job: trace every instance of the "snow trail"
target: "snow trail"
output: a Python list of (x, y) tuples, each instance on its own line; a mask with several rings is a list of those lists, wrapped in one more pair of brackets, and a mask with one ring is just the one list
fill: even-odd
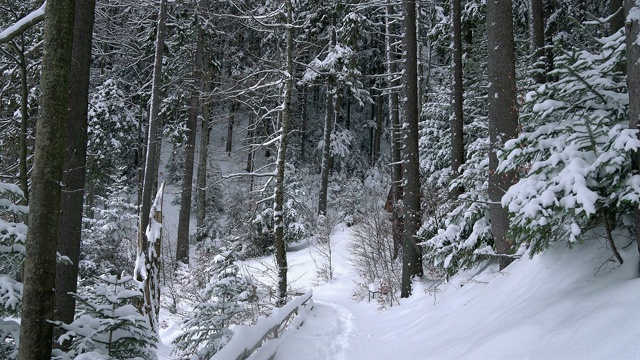
[(296, 332), (290, 334), (285, 342), (281, 344), (276, 353), (274, 360), (286, 360), (294, 358), (302, 358), (310, 360), (348, 360), (349, 338), (353, 328), (353, 314), (346, 308), (337, 304), (319, 301), (315, 301), (314, 306), (304, 323)]

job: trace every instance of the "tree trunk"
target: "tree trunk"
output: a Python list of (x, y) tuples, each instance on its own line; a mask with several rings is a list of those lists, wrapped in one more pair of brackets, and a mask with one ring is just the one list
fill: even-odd
[[(497, 151), (501, 149), (506, 141), (517, 137), (518, 113), (516, 98), (515, 60), (513, 29), (512, 6), (511, 2), (496, 0), (489, 0), (487, 4), (487, 25), (488, 69), (489, 92), (488, 101), (488, 111), (490, 144), (489, 163), (489, 178), (488, 193), (490, 201), (489, 210), (495, 250), (498, 254), (509, 254), (513, 252), (513, 242), (507, 238), (507, 232), (509, 228), (509, 217), (508, 210), (502, 206), (501, 199), (505, 192), (515, 181), (515, 173), (496, 173), (498, 165)], [(500, 257), (500, 270), (511, 264), (512, 259), (508, 257)]]
[(290, 116), (291, 99), (293, 86), (293, 27), (291, 26), (293, 22), (292, 12), (293, 8), (291, 0), (285, 0), (287, 14), (286, 21), (287, 25), (286, 30), (286, 72), (283, 105), (281, 113), (281, 124), (280, 135), (281, 137), (278, 152), (274, 201), (274, 230), (275, 234), (274, 241), (278, 280), (278, 286), (276, 296), (276, 306), (281, 307), (286, 303), (287, 291), (287, 274), (288, 268), (287, 261), (286, 248), (284, 240), (284, 218), (283, 214), (284, 206), (284, 188), (286, 156), (287, 140)]
[[(92, 40), (95, 6), (95, 0), (76, 0), (75, 9), (74, 33), (71, 70), (69, 82), (68, 117), (67, 122), (63, 180), (64, 188), (61, 195), (61, 211), (59, 225), (59, 234), (57, 250), (61, 255), (66, 256), (72, 261), (71, 265), (58, 264), (56, 271), (56, 291), (55, 302), (56, 320), (66, 323), (70, 323), (74, 320), (75, 310), (75, 299), (68, 293), (75, 293), (77, 289), (83, 210), (83, 202), (86, 168), (88, 97)], [(65, 342), (62, 347), (67, 350), (69, 343)], [(56, 337), (62, 334), (61, 330), (56, 332)]]
[[(144, 257), (144, 264), (150, 265), (152, 259), (149, 258), (149, 240), (146, 235), (146, 231), (149, 225), (149, 221), (153, 192), (157, 180), (158, 168), (158, 161), (161, 143), (159, 138), (162, 133), (158, 118), (160, 99), (160, 92), (164, 43), (166, 30), (167, 0), (161, 0), (157, 28), (151, 98), (150, 103), (149, 122), (147, 138), (147, 147), (143, 185), (141, 210), (139, 218), (138, 241), (138, 258)], [(145, 296), (145, 302), (142, 308), (142, 313), (147, 315), (152, 329), (157, 329), (158, 320), (153, 311), (153, 299), (155, 291), (152, 287), (155, 279), (144, 278), (140, 272), (135, 272), (136, 280), (143, 282), (143, 289)], [(152, 271), (147, 275), (153, 275)]]
[(324, 133), (322, 153), (321, 180), (319, 193), (318, 210), (318, 215), (326, 215), (327, 209), (328, 187), (328, 183), (331, 164), (331, 154), (330, 149), (331, 139), (331, 135), (333, 131), (334, 115), (335, 114), (334, 107), (334, 103), (335, 99), (333, 94), (334, 88), (330, 80), (327, 85), (327, 92), (326, 109), (324, 127)]
[(543, 0), (530, 0), (530, 25), (531, 47), (531, 59), (533, 71), (532, 76), (533, 79), (536, 84), (542, 84), (546, 82), (546, 74), (545, 70), (546, 66), (546, 61), (544, 57), (545, 53), (545, 42), (544, 21)]
[[(640, 121), (640, 44), (636, 41), (640, 36), (640, 18), (630, 16), (625, 24), (626, 36), (627, 76), (627, 81), (629, 92), (629, 123), (631, 129), (638, 129)], [(627, 14), (640, 13), (640, 0), (625, 0), (624, 5)], [(640, 209), (636, 209), (636, 227), (635, 232), (637, 247), (640, 254)], [(640, 153), (636, 152), (633, 163), (635, 170), (640, 169)], [(640, 133), (636, 135), (640, 138)], [(640, 263), (639, 265), (639, 275), (640, 273)]]
[[(452, 0), (451, 4), (452, 8), (453, 32), (453, 54), (452, 58), (453, 72), (453, 82), (452, 105), (453, 110), (451, 120), (451, 167), (453, 179), (459, 177), (459, 168), (464, 162), (464, 130), (463, 107), (463, 88), (462, 39), (461, 14), (461, 0)], [(451, 199), (457, 199), (464, 189), (456, 187), (451, 190)]]
[(403, 80), (405, 101), (404, 106), (404, 136), (403, 173), (405, 186), (403, 196), (404, 225), (403, 244), (403, 259), (401, 293), (401, 297), (407, 297), (411, 295), (411, 282), (414, 277), (422, 277), (423, 273), (422, 264), (422, 252), (417, 242), (417, 233), (421, 225), (421, 213), (420, 198), (421, 190), (419, 174), (418, 124), (419, 120), (417, 47), (416, 18), (416, 0), (403, 0), (404, 27), (403, 48), (405, 56)]
[(24, 269), (19, 353), (18, 358), (22, 360), (47, 359), (51, 358), (52, 342), (52, 325), (49, 321), (54, 319), (55, 275), (59, 215), (61, 203), (61, 189), (64, 158), (65, 132), (68, 115), (67, 108), (69, 78), (73, 37), (74, 0), (49, 0), (46, 5), (46, 14), (44, 20), (44, 38), (39, 107), (30, 200), (29, 230), (27, 236)]
[[(400, 202), (402, 201), (402, 177), (401, 154), (401, 129), (399, 109), (399, 98), (397, 90), (392, 90), (389, 94), (389, 112), (391, 132), (391, 166), (392, 182), (391, 186), (392, 214), (391, 220), (392, 224), (393, 250), (393, 257), (394, 261), (398, 257), (402, 242), (403, 226)], [(397, 27), (392, 23), (391, 16), (397, 15), (393, 5), (386, 5), (386, 57), (391, 89), (397, 89), (399, 84), (397, 78), (396, 48), (394, 44), (397, 40), (393, 37), (397, 32)], [(393, 0), (389, 0), (390, 4)]]
[(235, 101), (232, 101), (228, 118), (227, 136), (226, 143), (226, 151), (229, 156), (231, 155), (232, 148), (233, 142), (233, 130), (235, 119), (236, 104)]
[[(196, 194), (196, 202), (197, 206), (196, 223), (198, 229), (202, 229), (204, 225), (206, 202), (207, 169), (209, 136), (209, 123), (210, 105), (208, 103), (203, 104), (202, 113), (203, 113), (201, 127), (200, 149), (198, 166)], [(207, 57), (203, 52), (203, 90), (206, 95), (211, 91), (210, 86), (210, 73)]]
[(609, 0), (609, 14), (610, 14), (608, 34), (612, 35), (625, 26), (625, 13), (623, 4), (624, 0)]
[[(200, 19), (196, 19), (198, 26), (196, 42), (196, 48), (193, 73), (194, 85), (191, 96), (191, 101), (187, 125), (187, 138), (184, 150), (185, 155), (181, 197), (181, 205), (179, 213), (179, 217), (176, 246), (176, 260), (189, 265), (189, 236), (193, 183), (194, 161), (197, 121), (200, 104), (200, 92), (202, 87), (203, 71), (203, 57), (204, 31), (200, 23)], [(196, 16), (203, 16), (200, 13)]]

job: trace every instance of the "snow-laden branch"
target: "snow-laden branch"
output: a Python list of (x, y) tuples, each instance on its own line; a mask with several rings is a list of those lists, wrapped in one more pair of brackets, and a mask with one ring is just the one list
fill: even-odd
[(40, 7), (29, 14), (4, 30), (0, 34), (0, 44), (9, 42), (10, 41), (17, 36), (21, 34), (29, 28), (42, 20), (43, 20), (46, 6), (46, 0)]

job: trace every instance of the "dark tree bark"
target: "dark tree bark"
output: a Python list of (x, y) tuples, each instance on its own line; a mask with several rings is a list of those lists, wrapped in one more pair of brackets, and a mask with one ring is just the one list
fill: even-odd
[[(63, 182), (64, 186), (61, 196), (61, 210), (59, 224), (59, 234), (57, 250), (61, 255), (66, 256), (71, 260), (72, 265), (58, 264), (56, 271), (56, 291), (55, 302), (56, 320), (66, 323), (70, 323), (74, 320), (75, 310), (75, 300), (69, 293), (77, 292), (77, 282), (81, 241), (84, 190), (86, 169), (88, 98), (91, 55), (95, 5), (95, 0), (76, 0), (75, 9), (74, 34), (72, 53), (72, 60), (69, 82), (68, 115), (66, 133), (66, 145), (64, 163)], [(69, 344), (65, 343), (62, 348), (67, 349)], [(56, 331), (57, 336), (62, 335), (61, 331)]]
[[(391, 173), (392, 177), (391, 192), (391, 214), (393, 245), (393, 259), (397, 259), (402, 243), (403, 228), (401, 211), (402, 191), (402, 185), (401, 146), (402, 146), (400, 117), (399, 110), (399, 95), (397, 90), (390, 92), (388, 97), (391, 134)], [(390, 78), (390, 88), (397, 89), (399, 85), (397, 78), (397, 50), (394, 44), (396, 40), (394, 36), (398, 30), (391, 18), (397, 13), (392, 4), (386, 6), (386, 51), (388, 71)], [(387, 1), (391, 4), (393, 0)]]
[[(189, 115), (187, 121), (187, 138), (184, 150), (185, 157), (184, 164), (184, 170), (182, 182), (181, 203), (177, 233), (176, 250), (176, 260), (189, 265), (189, 236), (193, 182), (194, 162), (197, 120), (200, 107), (200, 92), (202, 88), (203, 70), (203, 58), (204, 32), (202, 25), (198, 24), (196, 43), (196, 50), (194, 60), (193, 76), (195, 84), (191, 94)], [(230, 147), (230, 141), (226, 147)], [(200, 19), (195, 20), (199, 23)], [(202, 16), (201, 13), (196, 16)]]
[[(637, 41), (640, 36), (640, 19), (631, 17), (625, 23), (627, 38), (626, 36), (627, 76), (627, 81), (629, 92), (629, 121), (631, 129), (638, 129), (640, 121), (640, 46)], [(635, 0), (625, 0), (624, 3), (626, 14), (636, 13), (640, 12), (640, 4)], [(640, 209), (636, 209), (636, 226), (635, 233), (638, 251), (640, 252)], [(636, 170), (640, 169), (640, 153), (637, 152), (634, 157), (634, 161), (633, 165)], [(640, 263), (639, 265), (639, 273), (640, 271)], [(640, 134), (637, 135), (640, 139)]]
[(286, 250), (284, 239), (284, 218), (283, 214), (284, 206), (284, 187), (287, 143), (287, 139), (289, 128), (292, 91), (294, 85), (293, 80), (294, 69), (293, 64), (293, 20), (292, 12), (293, 8), (291, 0), (285, 0), (287, 14), (286, 19), (286, 72), (284, 92), (283, 107), (280, 114), (281, 124), (280, 135), (281, 137), (278, 152), (276, 171), (276, 178), (274, 198), (274, 229), (275, 234), (274, 241), (278, 280), (276, 298), (276, 306), (281, 307), (286, 303), (287, 291), (287, 274), (288, 270)]
[[(508, 210), (501, 205), (501, 199), (505, 192), (515, 181), (515, 173), (496, 173), (498, 164), (497, 151), (502, 148), (505, 142), (517, 136), (518, 114), (516, 99), (515, 59), (513, 31), (512, 4), (506, 1), (498, 0), (488, 0), (487, 5), (488, 80), (490, 84), (488, 95), (490, 149), (489, 158), (489, 178), (488, 193), (490, 201), (489, 210), (495, 250), (498, 254), (510, 254), (513, 250), (513, 242), (506, 237), (509, 226), (509, 217)], [(500, 260), (500, 270), (511, 264), (512, 258), (502, 256)]]
[[(462, 39), (461, 12), (461, 0), (451, 0), (452, 9), (453, 31), (453, 54), (452, 58), (453, 72), (453, 84), (452, 103), (453, 113), (451, 119), (451, 167), (454, 179), (459, 175), (459, 168), (464, 162), (464, 133), (463, 104), (463, 88)], [(462, 192), (461, 188), (457, 187), (451, 190), (451, 197), (456, 200)]]
[[(149, 258), (149, 240), (145, 232), (148, 227), (154, 187), (157, 181), (159, 152), (161, 144), (159, 140), (161, 129), (158, 118), (160, 99), (160, 92), (164, 43), (166, 31), (167, 5), (167, 0), (161, 0), (157, 28), (152, 86), (152, 92), (150, 102), (149, 122), (147, 138), (147, 148), (143, 184), (141, 208), (139, 219), (138, 250), (138, 256), (144, 256), (145, 264), (151, 264), (153, 259)], [(142, 312), (148, 316), (152, 329), (157, 329), (158, 321), (154, 304), (159, 304), (159, 299), (155, 299), (158, 293), (153, 287), (156, 279), (143, 278), (140, 273), (135, 273), (136, 279), (143, 282), (143, 290), (145, 297)], [(152, 275), (153, 272), (146, 272)]]
[(230, 108), (228, 119), (227, 133), (226, 146), (226, 151), (229, 156), (231, 155), (232, 148), (233, 142), (233, 131), (235, 120), (236, 102), (232, 101)]
[(625, 21), (624, 0), (609, 0), (609, 13), (611, 16), (608, 26), (609, 27), (608, 32), (610, 36), (615, 33), (623, 27), (625, 26)]
[(546, 82), (546, 61), (544, 57), (545, 53), (544, 10), (542, 0), (530, 0), (530, 25), (531, 47), (531, 58), (533, 70), (532, 77), (536, 84), (542, 84)]
[(418, 245), (416, 236), (421, 224), (421, 211), (420, 200), (421, 188), (419, 174), (418, 124), (419, 120), (417, 47), (416, 20), (416, 0), (403, 0), (404, 27), (403, 48), (405, 56), (403, 80), (403, 87), (406, 99), (404, 105), (404, 130), (403, 177), (405, 185), (403, 196), (403, 210), (404, 214), (403, 223), (404, 228), (403, 241), (403, 259), (401, 293), (401, 297), (408, 297), (411, 293), (411, 282), (414, 277), (422, 277), (423, 273), (422, 264), (422, 251)]
[(67, 108), (69, 78), (73, 37), (74, 7), (74, 0), (49, 0), (46, 5), (46, 14), (44, 20), (44, 38), (39, 107), (30, 200), (29, 230), (27, 235), (26, 250), (24, 266), (20, 344), (18, 358), (22, 360), (47, 359), (51, 358), (52, 342), (52, 325), (49, 321), (54, 319), (55, 277), (59, 214), (61, 203), (61, 189), (64, 158), (65, 131), (68, 115)]
[[(327, 81), (326, 102), (326, 108), (324, 126), (322, 154), (321, 177), (318, 205), (318, 215), (326, 215), (327, 209), (328, 188), (329, 174), (332, 168), (331, 141), (331, 136), (336, 116), (336, 109), (335, 105), (336, 99), (336, 88), (334, 75), (329, 74)], [(335, 28), (335, 14), (334, 12), (331, 40), (331, 49), (335, 48), (337, 41), (337, 36)]]

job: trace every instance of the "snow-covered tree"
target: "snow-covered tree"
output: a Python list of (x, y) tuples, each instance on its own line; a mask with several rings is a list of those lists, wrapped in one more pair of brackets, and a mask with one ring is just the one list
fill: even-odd
[(17, 185), (0, 182), (0, 357), (13, 358), (17, 357), (17, 346), (19, 338), (19, 323), (13, 319), (20, 317), (22, 296), (22, 287), (20, 271), (24, 256), (27, 230), (27, 226), (20, 220), (28, 213), (28, 208), (19, 204), (23, 198), (22, 192)]
[(174, 343), (183, 355), (196, 355), (200, 358), (209, 358), (223, 347), (233, 335), (233, 331), (229, 328), (237, 319), (238, 315), (244, 311), (247, 303), (253, 300), (255, 289), (250, 278), (242, 273), (241, 269), (235, 262), (236, 247), (232, 245), (229, 249), (222, 249), (221, 253), (215, 256), (212, 263), (204, 272), (211, 277), (208, 283), (200, 293), (200, 298), (205, 300), (196, 305), (194, 309), (189, 314), (189, 318), (184, 324), (185, 333), (177, 337)]
[[(628, 129), (627, 107), (628, 99), (625, 79), (618, 66), (623, 61), (625, 35), (620, 31), (607, 38), (593, 38), (589, 46), (562, 51), (556, 58), (555, 69), (549, 74), (556, 79), (527, 94), (523, 119), (524, 131), (518, 138), (507, 143), (502, 158), (500, 170), (519, 171), (520, 179), (506, 194), (501, 202), (510, 209), (513, 217), (511, 235), (517, 242), (531, 244), (534, 253), (544, 250), (552, 241), (563, 240), (571, 244), (580, 240), (587, 229), (598, 224), (604, 224), (612, 247), (611, 231), (616, 228), (629, 226), (629, 210), (638, 205), (639, 197), (636, 173), (631, 170), (632, 153), (640, 147), (635, 130)], [(618, 261), (623, 261), (616, 252)]]
[(104, 275), (97, 279), (94, 285), (84, 291), (74, 295), (77, 303), (77, 312), (75, 320), (69, 324), (56, 322), (57, 326), (61, 327), (64, 332), (62, 336), (57, 340), (61, 343), (66, 340), (71, 342), (68, 353), (56, 352), (54, 358), (60, 360), (73, 359), (83, 354), (101, 359), (141, 359), (149, 360), (156, 359), (155, 349), (157, 341), (156, 337), (149, 324), (147, 317), (140, 314), (136, 306), (142, 301), (143, 293), (136, 289), (136, 284), (131, 276)]

